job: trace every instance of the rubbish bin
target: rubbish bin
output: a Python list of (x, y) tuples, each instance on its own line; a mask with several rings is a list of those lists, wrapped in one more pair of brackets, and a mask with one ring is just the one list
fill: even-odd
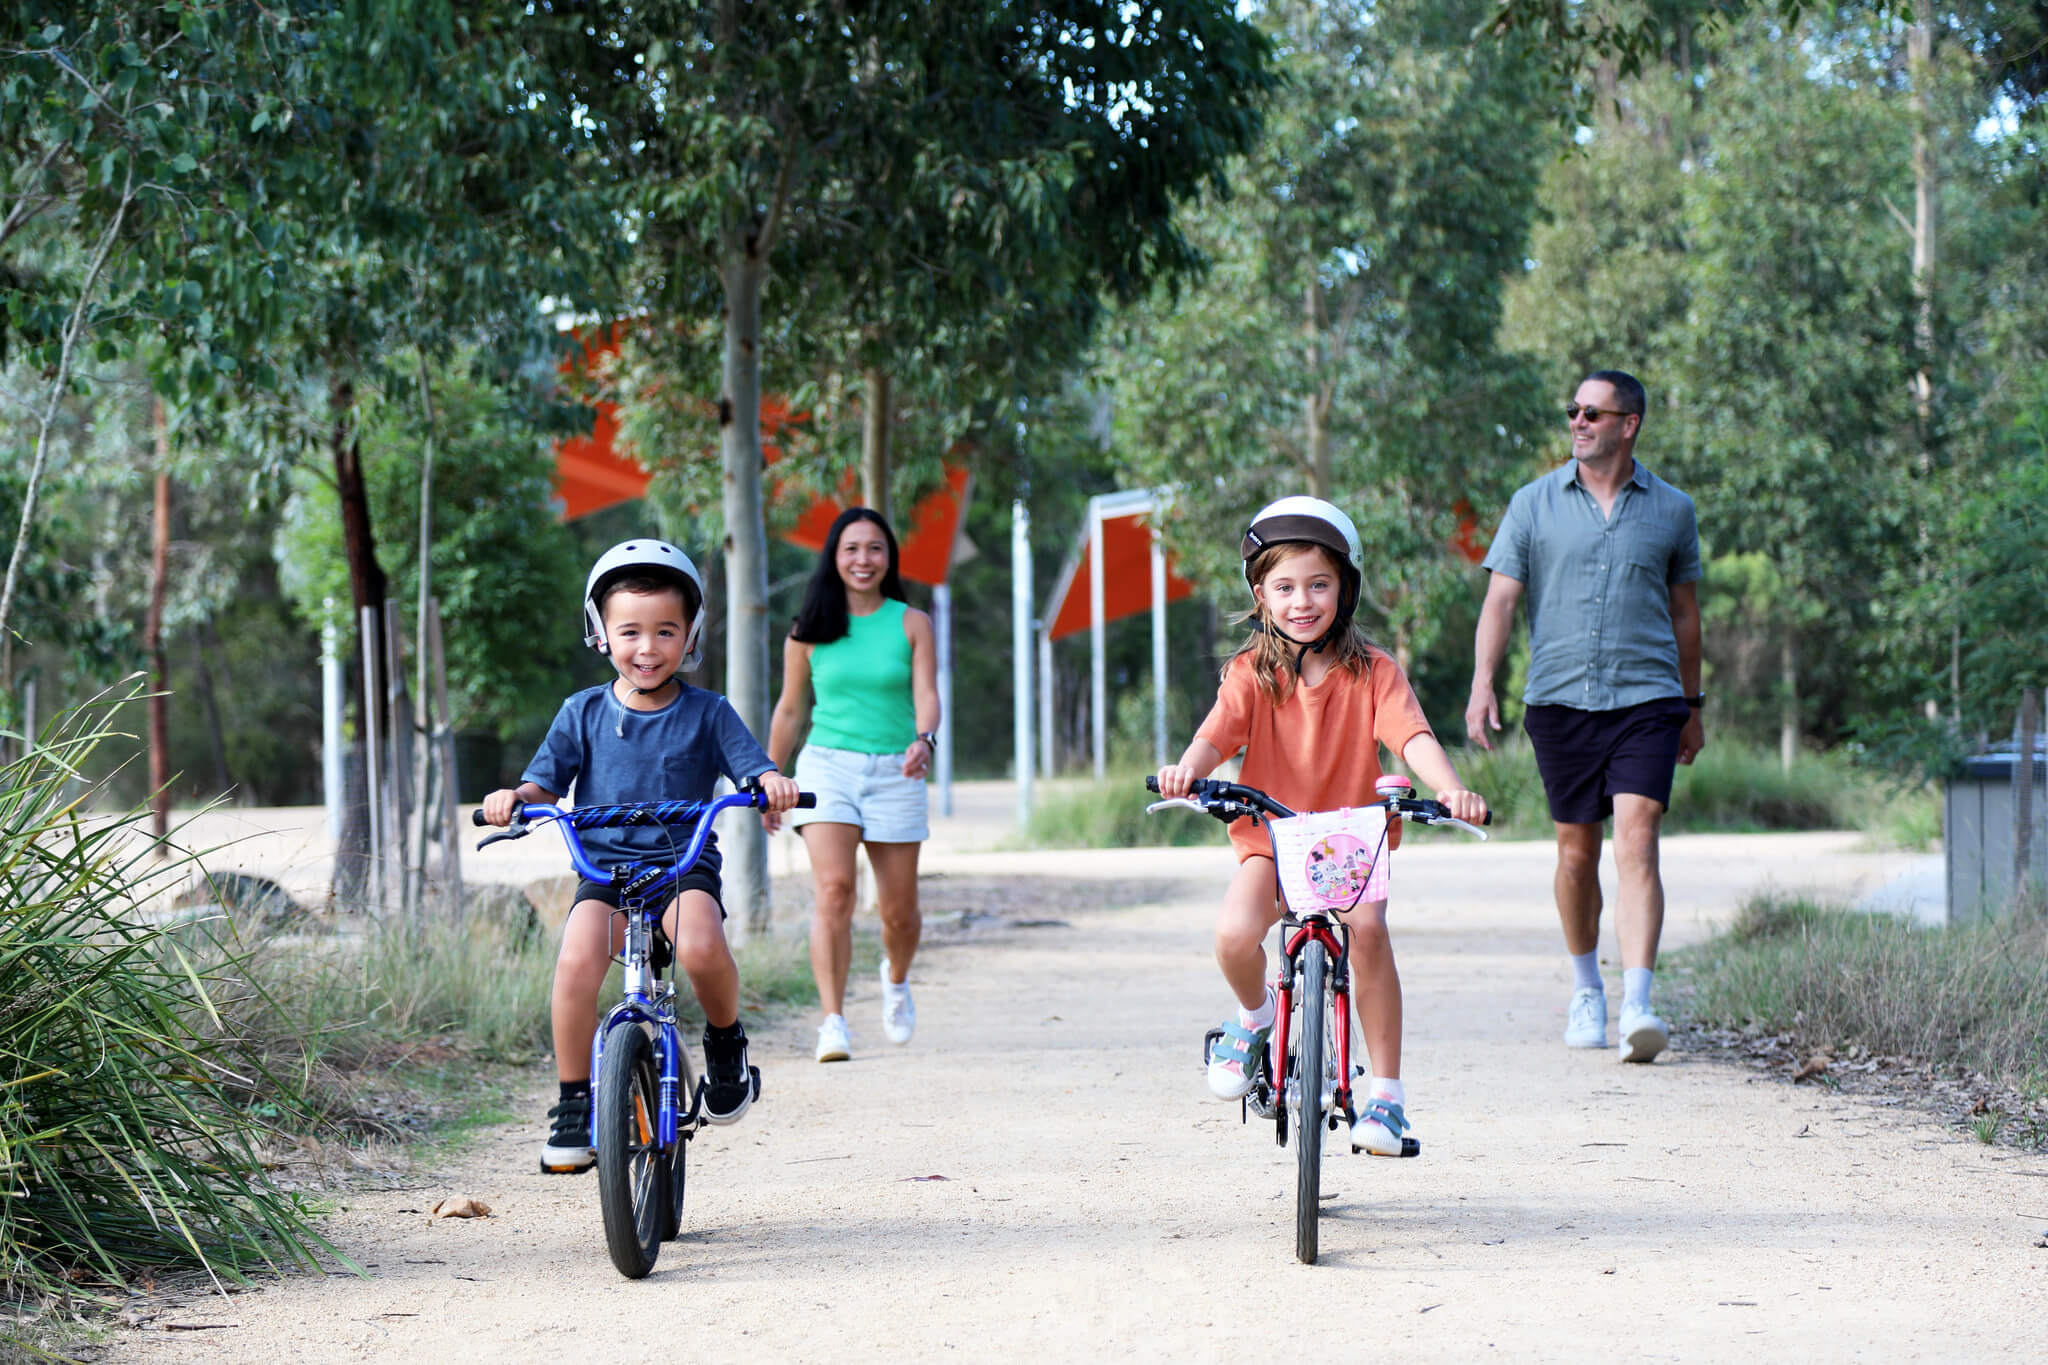
[[(2038, 744), (2032, 762), (2024, 766), (2032, 788), (2031, 809), (2025, 813), (2024, 829), (2015, 769), (2021, 765), (2016, 748), (1969, 757), (1946, 785), (1944, 808), (1944, 847), (1946, 855), (1949, 922), (1962, 923), (2007, 913), (2025, 892), (2039, 899), (2048, 862), (2048, 751)], [(2015, 888), (2015, 850), (2027, 839), (2026, 886)]]

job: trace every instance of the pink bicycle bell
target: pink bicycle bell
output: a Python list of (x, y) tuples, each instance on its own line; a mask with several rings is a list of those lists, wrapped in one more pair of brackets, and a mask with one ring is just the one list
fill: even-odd
[(1376, 780), (1375, 787), (1378, 794), (1383, 798), (1398, 798), (1405, 797), (1413, 791), (1413, 784), (1407, 777), (1396, 775), (1383, 775)]

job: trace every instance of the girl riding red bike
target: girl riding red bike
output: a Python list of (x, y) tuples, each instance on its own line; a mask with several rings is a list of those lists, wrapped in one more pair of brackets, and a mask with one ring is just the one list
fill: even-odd
[[(1254, 598), (1252, 633), (1226, 667), (1217, 703), (1178, 763), (1161, 768), (1156, 781), (1162, 797), (1186, 797), (1194, 783), (1242, 749), (1240, 780), (1299, 812), (1371, 805), (1377, 798), (1379, 745), (1398, 755), (1453, 817), (1477, 824), (1487, 819), (1486, 801), (1463, 787), (1395, 660), (1372, 644), (1354, 619), (1362, 581), (1363, 552), (1354, 524), (1340, 509), (1322, 499), (1290, 496), (1260, 511), (1240, 544), (1245, 576)], [(1236, 1101), (1250, 1091), (1277, 1012), (1262, 941), (1280, 917), (1275, 866), (1267, 833), (1246, 817), (1230, 827), (1240, 866), (1225, 895), (1216, 930), (1215, 955), (1238, 1004), (1209, 1055), (1208, 1082), (1216, 1098)], [(1398, 1157), (1409, 1129), (1400, 1069), (1402, 1007), (1399, 981), (1381, 899), (1359, 903), (1340, 917), (1348, 927), (1353, 996), (1373, 1075), (1365, 1102), (1356, 1105), (1350, 1137), (1355, 1150)], [(1387, 832), (1388, 849), (1400, 843), (1397, 824)]]

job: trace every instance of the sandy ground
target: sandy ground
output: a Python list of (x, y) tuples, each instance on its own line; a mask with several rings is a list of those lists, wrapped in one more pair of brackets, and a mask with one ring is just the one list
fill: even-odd
[[(686, 1354), (712, 1360), (841, 1361), (990, 1358), (1248, 1361), (1286, 1350), (1377, 1359), (1986, 1360), (2037, 1351), (2048, 1308), (2048, 1159), (1982, 1146), (1915, 1114), (1761, 1077), (1681, 1050), (1643, 1068), (1558, 1043), (1569, 979), (1548, 902), (1548, 846), (1413, 837), (1394, 864), (1395, 923), (1408, 1007), (1406, 1080), (1424, 1156), (1406, 1162), (1327, 1154), (1321, 1264), (1292, 1260), (1292, 1152), (1205, 1095), (1199, 1037), (1226, 1006), (1207, 932), (1229, 857), (1224, 849), (1038, 854), (984, 852), (1005, 811), (993, 795), (933, 842), (930, 869), (947, 876), (1157, 881), (1156, 904), (1059, 913), (1059, 923), (951, 931), (917, 961), (920, 1034), (907, 1049), (881, 1041), (874, 983), (856, 983), (854, 1062), (811, 1063), (812, 1020), (755, 1028), (766, 1094), (744, 1123), (693, 1143), (686, 1231), (645, 1282), (623, 1281), (605, 1258), (594, 1180), (534, 1174), (545, 1096), (535, 1089), (530, 1120), (491, 1133), (416, 1189), (351, 1196), (328, 1229), (370, 1275), (300, 1276), (225, 1299), (201, 1299), (113, 1341), (110, 1358), (135, 1361), (600, 1360)], [(1897, 874), (1899, 858), (1862, 852), (1851, 835), (1693, 836), (1667, 841), (1671, 943), (1695, 939), (1765, 883), (1862, 895)], [(429, 1222), (423, 1210), (458, 1192), (489, 1202), (490, 1219)]]

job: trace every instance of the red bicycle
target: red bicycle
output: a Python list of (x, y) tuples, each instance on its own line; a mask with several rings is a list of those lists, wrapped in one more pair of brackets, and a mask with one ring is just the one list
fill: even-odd
[[(1253, 1060), (1254, 1084), (1241, 1103), (1246, 1122), (1252, 1114), (1276, 1123), (1276, 1143), (1285, 1148), (1292, 1129), (1297, 1155), (1296, 1255), (1303, 1264), (1314, 1264), (1319, 1252), (1320, 1168), (1324, 1133), (1354, 1121), (1351, 1081), (1364, 1070), (1351, 1065), (1351, 1018), (1347, 927), (1328, 906), (1289, 906), (1283, 879), (1280, 891), (1282, 948), (1277, 985), (1278, 1009), (1274, 1035)], [(1149, 812), (1178, 806), (1202, 811), (1228, 823), (1247, 816), (1273, 833), (1269, 821), (1293, 819), (1298, 814), (1255, 788), (1213, 779), (1194, 781), (1189, 796), (1152, 803)], [(1377, 782), (1387, 820), (1402, 816), (1424, 825), (1450, 825), (1486, 839), (1484, 831), (1454, 816), (1439, 802), (1414, 797), (1408, 779), (1390, 775)], [(1204, 1039), (1204, 1066), (1223, 1031), (1212, 1028)], [(1386, 856), (1384, 825), (1369, 860), (1373, 866)], [(1419, 1156), (1419, 1140), (1403, 1137), (1401, 1157)], [(1158, 792), (1157, 777), (1146, 778), (1147, 789)]]

